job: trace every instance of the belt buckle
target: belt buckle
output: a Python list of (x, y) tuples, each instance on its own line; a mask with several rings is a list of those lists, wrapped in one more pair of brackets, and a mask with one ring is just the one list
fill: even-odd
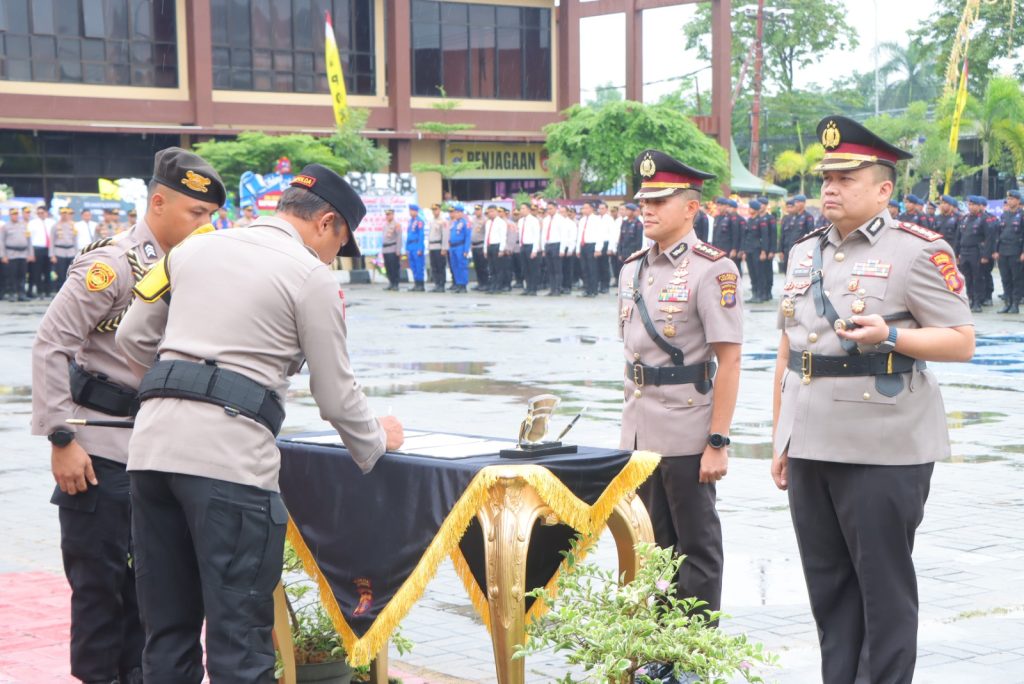
[(802, 383), (806, 385), (810, 383), (813, 371), (813, 354), (809, 351), (803, 351), (801, 355), (801, 361)]
[(644, 372), (642, 364), (633, 364), (633, 376), (634, 384), (638, 387), (644, 386)]

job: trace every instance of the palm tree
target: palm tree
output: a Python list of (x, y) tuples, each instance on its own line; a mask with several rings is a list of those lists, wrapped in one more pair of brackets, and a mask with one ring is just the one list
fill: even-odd
[(994, 132), (995, 137), (1005, 151), (1009, 153), (1014, 174), (1020, 183), (1024, 176), (1024, 123), (1019, 121), (1005, 120), (997, 123)]
[(816, 143), (809, 146), (803, 153), (793, 150), (785, 150), (777, 156), (773, 164), (776, 179), (783, 181), (799, 176), (800, 181), (800, 194), (806, 194), (805, 187), (805, 180), (811, 169), (823, 158), (825, 151), (821, 144)]
[[(998, 158), (1004, 149), (1008, 123), (1024, 121), (1024, 92), (1015, 78), (1004, 76), (992, 77), (987, 86), (982, 99), (969, 98), (966, 114), (969, 126), (979, 138), (982, 150), (982, 183), (983, 193), (987, 195), (990, 189), (989, 180), (991, 164), (994, 158)], [(1007, 151), (1013, 150), (1011, 146)]]
[[(891, 42), (880, 43), (879, 49), (889, 57), (879, 68), (880, 75), (887, 81), (884, 97), (887, 108), (903, 108), (916, 100), (931, 100), (938, 95), (938, 83), (934, 48), (921, 43), (920, 39), (913, 39), (906, 46)], [(888, 76), (897, 75), (897, 80), (888, 84)]]

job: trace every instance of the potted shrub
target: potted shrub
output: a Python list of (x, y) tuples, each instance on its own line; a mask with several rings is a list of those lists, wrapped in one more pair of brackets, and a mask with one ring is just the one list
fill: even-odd
[[(566, 569), (558, 579), (554, 597), (542, 587), (529, 594), (544, 603), (549, 612), (527, 627), (528, 643), (516, 653), (516, 658), (551, 648), (566, 653), (568, 662), (583, 668), (587, 682), (604, 682), (611, 684), (698, 682), (705, 684), (726, 684), (731, 676), (740, 675), (750, 682), (763, 682), (755, 667), (776, 664), (775, 656), (765, 651), (762, 644), (750, 642), (745, 635), (731, 635), (715, 627), (723, 613), (701, 609), (707, 604), (694, 598), (679, 598), (674, 595), (675, 577), (684, 558), (651, 544), (637, 545), (642, 565), (633, 583), (622, 584), (614, 571), (601, 569), (596, 564), (576, 562), (581, 540), (577, 539), (566, 556)], [(577, 682), (570, 673), (560, 680), (563, 684)]]

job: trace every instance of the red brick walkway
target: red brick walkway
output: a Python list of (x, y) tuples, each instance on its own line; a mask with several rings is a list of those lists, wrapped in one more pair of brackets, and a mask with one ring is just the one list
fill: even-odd
[[(46, 683), (77, 684), (77, 680), (70, 676), (68, 648), (70, 616), (70, 591), (64, 576), (41, 572), (0, 574), (0, 684), (42, 684)], [(427, 680), (391, 669), (390, 676), (402, 678), (404, 684), (431, 684)]]

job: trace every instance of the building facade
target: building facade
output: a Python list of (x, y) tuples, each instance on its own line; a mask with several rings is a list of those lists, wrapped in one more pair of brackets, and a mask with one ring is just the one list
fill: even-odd
[[(543, 187), (546, 177), (542, 127), (559, 119), (559, 112), (579, 99), (579, 19), (617, 9), (635, 17), (641, 10), (690, 0), (563, 0), (557, 7), (552, 0), (64, 0), (6, 0), (0, 4), (0, 177), (21, 195), (48, 196), (56, 191), (93, 191), (96, 177), (149, 176), (153, 151), (170, 144), (189, 145), (200, 140), (252, 130), (330, 134), (334, 128), (324, 64), (324, 14), (331, 12), (351, 106), (371, 111), (365, 134), (390, 148), (393, 172), (408, 172), (414, 162), (481, 161), (481, 168), (454, 181), (456, 196), (483, 197)], [(447, 146), (416, 129), (415, 124), (427, 121), (467, 122), (476, 126), (455, 136)], [(420, 198), (425, 202), (441, 199), (441, 178), (436, 174), (419, 174)], [(462, 103), (456, 111), (437, 111), (433, 106), (443, 92)], [(716, 10), (728, 18), (729, 0), (712, 0)], [(721, 137), (715, 121), (700, 121), (702, 128)]]

